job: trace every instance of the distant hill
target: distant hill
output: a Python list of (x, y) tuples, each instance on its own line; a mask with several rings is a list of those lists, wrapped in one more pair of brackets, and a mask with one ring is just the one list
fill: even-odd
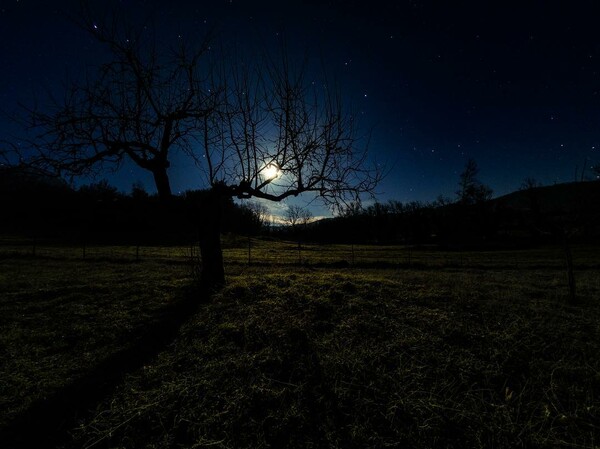
[(526, 241), (534, 244), (539, 243), (557, 241), (567, 236), (572, 240), (581, 242), (600, 242), (600, 182), (577, 182), (523, 189), (495, 199), (490, 202), (499, 235), (503, 235), (507, 239)]
[(600, 210), (600, 182), (596, 181), (590, 182), (577, 182), (567, 183), (538, 187), (516, 191), (506, 195), (491, 200), (492, 204), (501, 207), (519, 211), (532, 210), (532, 208), (539, 207), (541, 212), (555, 212), (559, 211), (570, 212), (582, 212), (582, 209), (587, 209)]
[(436, 244), (447, 247), (502, 247), (529, 246), (558, 241), (562, 232), (566, 232), (576, 240), (583, 242), (600, 240), (600, 182), (578, 182), (531, 188), (517, 191), (488, 201), (475, 204), (446, 203), (442, 205), (438, 203), (426, 204), (413, 203), (403, 204), (395, 202), (374, 205), (348, 216), (321, 220), (313, 223), (304, 229), (305, 238), (321, 242), (388, 243), (401, 243), (414, 245), (427, 244)]

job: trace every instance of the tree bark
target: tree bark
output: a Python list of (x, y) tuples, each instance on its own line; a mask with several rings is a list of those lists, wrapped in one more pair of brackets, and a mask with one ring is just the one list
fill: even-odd
[(209, 289), (219, 288), (225, 284), (225, 277), (221, 244), (220, 238), (221, 224), (221, 219), (222, 197), (217, 189), (213, 188), (208, 192), (205, 200), (202, 205), (203, 211), (200, 218), (199, 229), (199, 243), (202, 263), (201, 282), (203, 287)]
[(171, 198), (172, 194), (169, 179), (167, 173), (167, 167), (163, 166), (152, 168), (152, 172), (157, 190), (158, 196), (161, 201), (167, 201)]

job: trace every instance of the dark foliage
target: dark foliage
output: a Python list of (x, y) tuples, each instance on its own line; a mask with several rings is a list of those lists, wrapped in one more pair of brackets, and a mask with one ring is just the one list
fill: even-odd
[[(543, 187), (528, 184), (521, 190), (499, 198), (474, 204), (452, 203), (444, 199), (429, 203), (390, 201), (386, 203), (376, 203), (364, 208), (352, 207), (339, 217), (304, 223), (292, 228), (282, 227), (275, 231), (280, 237), (318, 243), (371, 243), (382, 244), (437, 245), (449, 249), (535, 246), (544, 243), (561, 242), (566, 234), (572, 242), (596, 242), (600, 237), (600, 183), (588, 182)], [(162, 204), (156, 195), (150, 195), (137, 184), (130, 194), (121, 193), (104, 181), (83, 186), (76, 190), (60, 180), (4, 169), (0, 178), (0, 204), (5, 218), (0, 225), (0, 232), (43, 238), (53, 238), (69, 243), (182, 244), (189, 244), (198, 240), (200, 217), (208, 196), (208, 191), (190, 191), (174, 198), (170, 204)], [(262, 216), (252, 205), (237, 204), (230, 197), (221, 196), (218, 208), (223, 231), (241, 235), (256, 235), (268, 231)]]
[[(5, 168), (0, 175), (0, 204), (5, 218), (0, 222), (0, 232), (27, 236), (33, 238), (49, 238), (65, 243), (95, 243), (154, 244), (189, 244), (197, 240), (199, 229), (193, 215), (199, 213), (205, 203), (207, 194), (201, 191), (189, 191), (175, 198), (168, 205), (161, 202), (156, 195), (150, 195), (139, 186), (135, 186), (129, 195), (120, 192), (104, 180), (75, 189), (59, 179), (31, 175)], [(224, 232), (245, 233), (255, 234), (259, 232), (261, 225), (260, 221), (250, 208), (238, 205), (229, 198), (223, 198), (220, 207), (221, 218)]]

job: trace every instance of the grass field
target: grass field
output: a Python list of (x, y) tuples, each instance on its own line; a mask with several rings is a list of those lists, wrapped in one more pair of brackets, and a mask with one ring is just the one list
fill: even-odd
[[(228, 235), (223, 242), (224, 259), (230, 264), (279, 265), (323, 265), (352, 266), (368, 268), (380, 267), (429, 268), (521, 269), (542, 268), (561, 269), (565, 264), (562, 248), (553, 246), (517, 251), (512, 250), (476, 251), (461, 250), (441, 251), (434, 246), (376, 245), (310, 244), (275, 240), (267, 238), (250, 238)], [(86, 244), (72, 245), (57, 244), (51, 240), (41, 240), (0, 237), (0, 257), (20, 257), (35, 256), (41, 258), (65, 260), (87, 260), (117, 262), (148, 261), (189, 263), (191, 255), (197, 253), (197, 248), (193, 243), (189, 246), (151, 246)], [(600, 258), (597, 247), (578, 245), (573, 250), (574, 264), (585, 269), (593, 268), (600, 269)]]
[[(570, 306), (566, 301), (568, 294), (560, 249), (549, 248), (532, 251), (463, 253), (390, 247), (332, 247), (320, 253), (315, 245), (302, 248), (303, 266), (296, 266), (298, 254), (294, 243), (253, 242), (254, 265), (247, 266), (247, 249), (243, 240), (226, 245), (228, 286), (206, 299), (193, 289), (188, 248), (145, 249), (156, 257), (123, 257), (113, 248), (99, 248), (113, 255), (79, 257), (80, 248), (62, 248), (63, 256), (6, 251), (0, 261), (0, 434), (10, 443), (33, 440), (47, 447), (112, 448), (220, 447), (224, 448), (295, 447), (483, 447), (600, 448), (600, 256), (597, 248), (574, 248), (579, 302)], [(170, 319), (178, 304), (191, 300), (197, 307), (185, 310), (181, 320)], [(275, 263), (258, 262), (260, 252), (280, 254)], [(152, 337), (167, 326), (175, 330), (159, 341)], [(59, 407), (65, 418), (51, 420)], [(96, 385), (106, 376), (110, 385)], [(33, 436), (40, 427), (49, 433)]]

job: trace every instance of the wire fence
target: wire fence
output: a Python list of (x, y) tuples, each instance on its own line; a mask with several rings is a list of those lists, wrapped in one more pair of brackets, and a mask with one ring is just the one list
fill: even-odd
[[(255, 265), (301, 265), (341, 267), (400, 266), (419, 268), (498, 268), (507, 269), (562, 268), (566, 265), (563, 248), (554, 246), (522, 250), (499, 250), (489, 251), (441, 250), (432, 246), (419, 247), (406, 245), (324, 244), (318, 244), (249, 237), (224, 238), (223, 249), (225, 263)], [(0, 239), (0, 257), (32, 257), (62, 259), (103, 260), (130, 262), (155, 261), (186, 263), (201, 260), (197, 241), (186, 245), (111, 245), (86, 242), (62, 244), (55, 241), (33, 238), (5, 237)], [(597, 247), (581, 245), (572, 248), (575, 268), (600, 269), (600, 252)]]
[[(244, 248), (240, 246), (224, 250), (225, 259), (232, 262), (252, 264), (285, 264), (308, 265), (375, 267), (398, 266), (420, 268), (506, 268), (511, 269), (534, 268), (563, 268), (565, 264), (563, 249), (559, 247), (548, 247), (524, 250), (499, 250), (489, 251), (441, 250), (434, 246), (342, 244), (309, 244), (287, 241), (273, 241), (257, 239), (248, 239)], [(574, 251), (575, 263), (580, 267), (600, 267), (600, 258), (597, 251), (582, 247)]]
[(83, 241), (76, 243), (63, 243), (52, 240), (32, 238), (28, 239), (4, 237), (0, 239), (0, 257), (13, 257), (24, 256), (61, 259), (76, 259), (99, 260), (105, 259), (129, 261), (158, 260), (189, 260), (192, 251), (190, 247), (178, 245), (105, 244)]

